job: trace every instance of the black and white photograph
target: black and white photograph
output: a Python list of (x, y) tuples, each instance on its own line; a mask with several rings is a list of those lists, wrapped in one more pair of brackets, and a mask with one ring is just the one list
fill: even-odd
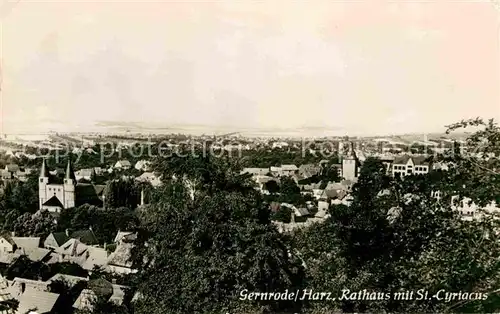
[(384, 313), (500, 313), (500, 2), (496, 0), (63, 0), (0, 0), (0, 314), (275, 314)]

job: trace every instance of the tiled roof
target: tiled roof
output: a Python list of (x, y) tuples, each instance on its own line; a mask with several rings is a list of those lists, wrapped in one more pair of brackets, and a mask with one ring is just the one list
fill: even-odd
[(4, 277), (0, 275), (0, 302), (3, 302), (8, 301), (13, 299), (13, 298), (9, 291), (9, 286), (7, 281)]
[(58, 198), (55, 195), (52, 197), (44, 203), (43, 202), (43, 206), (47, 206), (54, 207), (64, 208), (63, 204), (60, 202)]
[(66, 282), (70, 284), (74, 285), (81, 281), (88, 281), (88, 278), (81, 277), (63, 274), (58, 273), (49, 279), (48, 278), (47, 282), (62, 281)]
[(100, 197), (104, 190), (104, 186), (89, 184), (80, 183), (76, 185), (76, 206), (79, 206), (85, 204), (100, 206), (102, 205), (102, 201)]
[(69, 240), (69, 238), (66, 234), (65, 232), (56, 232), (52, 234), (57, 244), (60, 246), (65, 243)]
[(125, 267), (130, 267), (132, 266), (132, 262), (130, 261), (131, 255), (131, 251), (133, 247), (133, 244), (129, 243), (121, 243), (121, 244), (117, 246), (116, 250), (109, 256), (108, 263), (109, 265), (113, 265)]
[(124, 231), (118, 231), (116, 236), (115, 237), (113, 242), (117, 243), (118, 241), (119, 243), (122, 239), (131, 235), (134, 235), (134, 232)]
[(96, 266), (100, 267), (105, 266), (107, 262), (108, 254), (107, 250), (100, 248), (92, 247), (88, 247), (87, 250), (87, 257), (83, 264), (82, 263), (81, 267), (87, 270), (91, 270)]
[(404, 155), (395, 158), (393, 163), (396, 164), (407, 164), (410, 159), (412, 160), (415, 165), (427, 165), (430, 163), (428, 162), (427, 161), (427, 157), (423, 156), (414, 156)]
[(25, 250), (30, 250), (34, 249), (39, 248), (40, 244), (40, 237), (12, 237), (12, 239), (16, 244), (18, 248), (21, 248)]
[(87, 229), (85, 230), (81, 230), (75, 231), (71, 233), (70, 238), (77, 239), (81, 242), (87, 245), (95, 245), (99, 243), (94, 234), (92, 230)]
[(51, 250), (42, 248), (35, 248), (37, 249), (30, 250), (27, 255), (28, 259), (29, 259), (34, 262), (36, 262), (41, 261), (51, 253)]
[(7, 165), (6, 166), (6, 170), (9, 172), (14, 173), (18, 171), (19, 171), (19, 166), (16, 164), (9, 164)]
[(87, 309), (91, 311), (93, 310), (93, 303), (97, 300), (97, 296), (96, 295), (92, 290), (88, 289), (83, 289), (74, 304), (73, 303), (73, 308), (83, 310)]

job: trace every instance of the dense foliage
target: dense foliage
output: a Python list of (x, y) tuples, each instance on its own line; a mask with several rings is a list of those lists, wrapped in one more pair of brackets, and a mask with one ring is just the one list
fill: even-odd
[[(140, 296), (135, 303), (116, 306), (105, 300), (96, 302), (93, 313), (235, 313), (432, 312), (493, 312), (499, 309), (498, 290), (500, 286), (500, 244), (499, 221), (495, 215), (484, 211), (482, 216), (467, 220), (456, 211), (452, 199), (467, 197), (482, 207), (494, 200), (500, 202), (500, 129), (495, 122), (475, 119), (451, 125), (448, 131), (473, 126), (477, 130), (468, 137), (466, 146), (453, 146), (448, 153), (429, 157), (433, 162), (447, 165), (448, 170), (434, 170), (424, 175), (408, 176), (403, 179), (389, 177), (381, 160), (369, 158), (364, 161), (358, 180), (353, 188), (351, 206), (335, 205), (329, 209), (330, 216), (322, 222), (288, 235), (280, 234), (270, 221), (280, 216), (284, 222), (292, 215), (289, 208), (273, 214), (269, 208), (269, 202), (288, 203), (303, 207), (306, 201), (294, 179), (284, 178), (266, 185), (271, 195), (260, 195), (249, 175), (239, 174), (243, 166), (266, 167), (279, 164), (317, 162), (312, 156), (300, 161), (293, 148), (271, 150), (276, 157), (268, 157), (270, 152), (248, 153), (241, 159), (201, 156), (156, 158), (155, 167), (165, 183), (162, 187), (148, 190), (149, 205), (135, 209), (137, 203), (122, 199), (139, 188), (111, 183), (110, 207), (104, 210), (89, 205), (64, 211), (55, 230), (92, 228), (101, 243), (109, 242), (118, 230), (138, 230), (138, 238), (133, 254), (134, 265), (139, 271), (125, 279)], [(20, 232), (27, 230), (29, 235), (37, 235), (51, 231), (50, 216), (31, 215), (30, 205), (20, 205), (17, 195), (27, 195), (23, 201), (29, 200), (29, 194), (12, 184), (0, 200), (3, 223)], [(244, 301), (240, 299), (240, 292), (288, 292), (309, 289), (314, 292), (332, 292), (335, 300)], [(53, 272), (45, 266), (21, 259), (5, 271), (10, 278), (14, 274), (35, 278)], [(466, 292), (487, 295), (485, 300), (458, 299), (444, 300), (434, 297), (441, 290), (441, 298), (447, 293)], [(315, 183), (341, 180), (334, 168), (326, 167), (308, 183)], [(414, 290), (413, 299), (397, 300), (394, 294)], [(107, 276), (96, 269), (90, 277), (96, 278)], [(74, 300), (76, 292), (67, 291), (67, 300)], [(64, 286), (54, 284), (54, 291), (64, 291)], [(369, 298), (360, 297), (366, 289)], [(415, 293), (421, 290), (422, 299)]]

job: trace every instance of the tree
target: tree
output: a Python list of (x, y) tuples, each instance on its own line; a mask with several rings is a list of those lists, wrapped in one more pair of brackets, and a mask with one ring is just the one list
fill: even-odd
[(303, 199), (301, 193), (300, 194), (300, 189), (296, 183), (292, 178), (287, 177), (283, 177), (281, 180), (280, 191), (280, 198), (281, 202), (289, 203), (291, 204), (298, 205), (303, 203)]
[(56, 231), (57, 226), (56, 226), (54, 218), (49, 211), (42, 211), (35, 214), (25, 213), (17, 217), (14, 223), (13, 228), (17, 235), (21, 236), (38, 237), (46, 237), (52, 232)]
[(270, 180), (264, 184), (264, 188), (272, 194), (278, 193), (280, 189), (278, 183), (274, 180)]
[[(438, 171), (420, 176), (409, 176), (402, 180), (387, 177), (382, 163), (373, 159), (367, 159), (362, 167), (358, 183), (354, 186), (352, 206), (335, 206), (330, 212), (331, 216), (324, 223), (296, 235), (295, 246), (300, 252), (307, 266), (307, 286), (315, 290), (335, 291), (340, 295), (343, 288), (353, 292), (364, 289), (392, 294), (402, 290), (424, 289), (433, 295), (441, 289), (450, 292), (462, 291), (491, 294), (500, 283), (498, 278), (499, 268), (500, 246), (498, 233), (499, 221), (490, 215), (486, 215), (480, 220), (464, 221), (454, 209), (449, 201), (453, 195), (470, 196), (479, 203), (484, 204), (498, 197), (498, 173), (492, 172), (496, 161), (489, 161), (461, 153), (435, 158), (453, 162), (454, 166), (447, 172)], [(366, 312), (430, 312), (474, 310), (480, 312), (491, 312), (499, 306), (490, 300), (467, 301), (453, 300), (448, 303), (434, 299), (423, 301), (411, 300), (402, 302), (391, 298), (373, 301), (345, 300), (329, 303), (311, 302), (309, 308), (331, 311)], [(495, 124), (478, 121), (468, 121), (459, 125), (482, 125), (485, 129), (470, 135), (467, 146), (476, 149), (479, 142), (483, 151), (491, 151), (499, 146), (500, 134)], [(441, 191), (444, 196), (440, 202), (431, 196), (433, 191)]]
[[(217, 173), (198, 169), (200, 175), (198, 197), (191, 199), (188, 190), (182, 182), (174, 181), (164, 188), (164, 197), (156, 203), (148, 205), (143, 211), (141, 231), (138, 240), (148, 243), (147, 247), (139, 245), (134, 260), (140, 265), (139, 290), (144, 297), (136, 306), (135, 313), (216, 313), (229, 311), (244, 312), (260, 311), (266, 309), (283, 312), (298, 307), (300, 303), (290, 302), (246, 302), (239, 300), (239, 292), (245, 289), (256, 292), (273, 291), (281, 291), (295, 287), (300, 283), (301, 268), (297, 261), (288, 255), (287, 239), (280, 235), (270, 223), (269, 211), (258, 194), (254, 193), (247, 194), (244, 181), (242, 188), (232, 184), (232, 189), (225, 190), (221, 187), (228, 186), (228, 182), (237, 182), (240, 178), (237, 174), (226, 171), (224, 176), (217, 177)], [(213, 170), (217, 165), (206, 164)], [(210, 174), (210, 178), (202, 176)]]
[(118, 230), (134, 231), (139, 225), (139, 220), (136, 214), (136, 212), (126, 207), (116, 208), (111, 208), (104, 210), (98, 207), (90, 205), (83, 205), (77, 208), (63, 210), (58, 221), (58, 229), (63, 232), (67, 229), (75, 231), (78, 230), (85, 230), (91, 228), (100, 244), (111, 243), (115, 236)]
[(105, 191), (105, 204), (106, 208), (113, 208), (126, 207), (131, 209), (135, 209), (139, 202), (139, 196), (140, 192), (138, 188), (133, 180), (125, 179), (119, 179), (115, 180), (108, 181)]

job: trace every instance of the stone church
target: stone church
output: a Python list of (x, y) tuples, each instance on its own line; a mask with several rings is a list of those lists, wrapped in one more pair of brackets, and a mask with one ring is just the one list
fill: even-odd
[(50, 174), (45, 158), (42, 163), (39, 179), (39, 205), (40, 209), (58, 213), (63, 209), (75, 207), (85, 204), (93, 205), (101, 207), (104, 205), (104, 194), (105, 186), (85, 183), (78, 183), (75, 177), (71, 161), (69, 160), (63, 177)]

